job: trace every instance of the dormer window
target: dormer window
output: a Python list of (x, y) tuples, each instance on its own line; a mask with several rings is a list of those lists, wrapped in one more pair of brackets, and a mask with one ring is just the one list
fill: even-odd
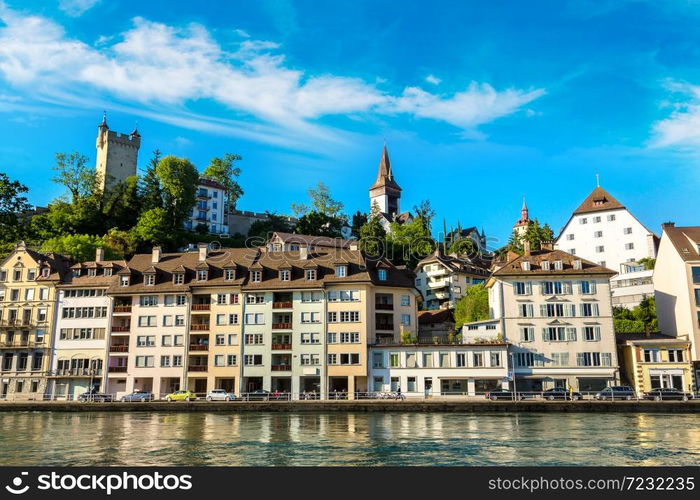
[(387, 270), (385, 269), (379, 269), (378, 272), (378, 279), (381, 281), (386, 281), (387, 279)]
[(545, 260), (541, 262), (541, 266), (542, 270), (549, 271), (550, 269), (550, 262)]
[(224, 272), (224, 279), (227, 281), (232, 281), (236, 279), (236, 273), (235, 269), (225, 269)]
[(206, 281), (208, 277), (208, 271), (206, 270), (198, 270), (197, 273), (197, 280), (200, 281)]
[(112, 269), (110, 268), (105, 268), (104, 271), (104, 276), (107, 277), (111, 277), (113, 273)]
[(262, 271), (258, 270), (256, 270), (251, 272), (251, 281), (254, 282), (261, 282), (262, 280)]
[(531, 266), (529, 261), (523, 261), (521, 265), (523, 271), (529, 271), (531, 270)]
[(80, 277), (81, 273), (80, 269), (74, 269), (73, 272), (73, 277), (75, 278)]
[(554, 266), (555, 270), (563, 270), (563, 262), (560, 260), (558, 260), (554, 262)]
[(150, 286), (154, 286), (155, 284), (155, 274), (151, 274), (153, 273), (149, 274), (146, 274), (145, 277), (145, 285)]
[(92, 268), (88, 270), (88, 276), (91, 277), (96, 277), (97, 273), (97, 270), (93, 268)]
[(582, 268), (582, 261), (580, 260), (575, 260), (573, 263), (573, 268), (577, 270), (581, 270)]
[(125, 287), (130, 285), (130, 277), (128, 276), (122, 276), (120, 279), (120, 286)]
[(184, 284), (184, 273), (175, 273), (173, 276), (173, 284), (177, 285), (181, 285)]
[(290, 281), (291, 277), (291, 273), (289, 269), (279, 270), (279, 277), (280, 281)]
[(307, 281), (315, 281), (317, 277), (317, 271), (314, 269), (307, 269), (305, 272), (305, 276)]
[(347, 276), (347, 266), (345, 265), (338, 265), (335, 267), (335, 271), (336, 277), (340, 277), (342, 278)]
[(42, 270), (42, 277), (47, 278), (49, 277), (50, 273), (50, 268), (48, 267), (44, 267)]
[(33, 269), (29, 269), (27, 279), (30, 281), (34, 281), (36, 278), (36, 271)]

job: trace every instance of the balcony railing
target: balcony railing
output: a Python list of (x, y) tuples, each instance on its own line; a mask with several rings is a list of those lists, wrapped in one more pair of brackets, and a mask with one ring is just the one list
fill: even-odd
[(52, 375), (57, 376), (92, 376), (96, 377), (101, 376), (103, 372), (102, 369), (78, 368), (70, 368), (68, 369), (58, 369), (51, 372)]
[(127, 371), (127, 367), (125, 366), (109, 366), (108, 368), (108, 372), (111, 373), (126, 373)]
[(376, 323), (375, 328), (377, 329), (375, 330), (389, 331), (393, 331), (394, 329), (394, 324), (386, 323)]
[(188, 365), (188, 371), (195, 372), (203, 372), (207, 371), (207, 365)]
[(190, 329), (193, 331), (207, 331), (211, 328), (209, 323), (197, 323), (195, 324), (191, 324)]
[(122, 326), (113, 325), (111, 329), (112, 332), (130, 332), (130, 325)]
[(192, 306), (192, 310), (195, 311), (208, 311), (212, 308), (210, 303), (203, 303), (201, 304), (193, 304)]
[(208, 344), (190, 344), (189, 346), (189, 350), (192, 351), (208, 351)]
[(377, 303), (376, 305), (375, 303), (375, 308), (379, 310), (393, 310), (393, 304), (389, 304)]
[(277, 302), (273, 302), (273, 309), (285, 309), (292, 308), (293, 306), (293, 302), (291, 301), (281, 301)]
[(292, 350), (292, 344), (290, 343), (272, 343), (272, 347), (271, 345), (272, 350)]
[(114, 307), (114, 313), (131, 313), (132, 311), (132, 306), (130, 305), (120, 305)]
[(46, 341), (26, 340), (16, 340), (11, 342), (7, 342), (0, 343), (0, 348), (21, 348), (42, 347), (46, 347)]
[(290, 322), (285, 322), (283, 323), (273, 323), (272, 325), (272, 329), (275, 330), (285, 330), (292, 329), (292, 323)]
[(291, 371), (292, 369), (291, 365), (289, 364), (272, 364), (271, 367), (272, 371)]
[(111, 345), (109, 349), (109, 352), (122, 353), (128, 352), (129, 350), (129, 346), (127, 345)]

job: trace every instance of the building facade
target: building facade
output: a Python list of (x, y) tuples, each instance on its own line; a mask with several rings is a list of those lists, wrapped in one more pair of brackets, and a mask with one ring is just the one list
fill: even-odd
[(664, 333), (674, 337), (687, 337), (692, 345), (691, 352), (692, 360), (696, 362), (700, 361), (700, 226), (677, 227), (672, 223), (665, 223), (653, 276), (659, 329)]
[(224, 186), (215, 180), (205, 177), (200, 177), (197, 189), (195, 206), (193, 207), (191, 217), (185, 223), (185, 229), (192, 231), (197, 230), (198, 227), (203, 227), (208, 233), (212, 234), (229, 235), (226, 190)]
[(137, 129), (128, 134), (118, 133), (109, 129), (105, 113), (102, 121), (99, 125), (96, 141), (96, 170), (101, 191), (107, 190), (111, 187), (137, 174), (137, 167), (138, 153), (141, 142), (141, 137)]
[(0, 398), (18, 400), (42, 400), (47, 393), (47, 384), (50, 366), (52, 339), (55, 326), (57, 285), (63, 280), (70, 264), (67, 258), (57, 254), (41, 254), (28, 249), (23, 242), (19, 242), (11, 254), (0, 263), (0, 377)]
[(492, 318), (501, 322), (494, 332), (511, 345), (509, 351), (518, 389), (539, 391), (559, 386), (585, 391), (595, 391), (615, 383), (619, 378), (609, 281), (614, 271), (559, 250), (552, 250), (550, 245), (544, 244), (542, 250), (531, 252), (526, 248), (523, 256), (513, 256), (496, 270), (487, 284)]

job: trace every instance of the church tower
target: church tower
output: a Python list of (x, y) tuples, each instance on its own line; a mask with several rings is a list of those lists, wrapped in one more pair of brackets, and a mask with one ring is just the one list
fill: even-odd
[(386, 145), (384, 145), (376, 181), (369, 189), (370, 203), (370, 211), (375, 201), (377, 203), (381, 212), (390, 216), (400, 213), (400, 203), (401, 189), (394, 179), (392, 170)]
[(521, 210), (521, 216), (514, 226), (513, 231), (519, 236), (524, 235), (528, 228), (533, 222), (529, 217), (529, 212), (527, 207), (525, 198), (523, 198), (523, 204)]
[(137, 160), (141, 137), (136, 127), (131, 134), (123, 134), (112, 131), (108, 128), (105, 111), (102, 122), (98, 126), (98, 131), (96, 143), (97, 152), (96, 159), (96, 169), (99, 179), (101, 191), (104, 191), (133, 175), (137, 174)]

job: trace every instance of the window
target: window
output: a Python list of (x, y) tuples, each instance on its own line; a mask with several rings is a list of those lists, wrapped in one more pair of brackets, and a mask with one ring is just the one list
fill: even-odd
[(626, 251), (627, 250), (631, 250), (634, 249), (634, 243), (629, 242), (631, 243), (626, 243), (624, 247)]
[(247, 366), (260, 366), (263, 364), (262, 355), (257, 354), (255, 355), (245, 355), (244, 360), (244, 364)]
[(597, 216), (593, 217), (593, 222), (595, 223), (599, 223), (601, 222), (601, 218), (600, 216)]
[(530, 295), (532, 292), (531, 282), (514, 282), (514, 291), (515, 295)]
[(626, 235), (632, 234), (632, 227), (625, 227), (623, 230), (623, 234)]
[(228, 324), (231, 325), (238, 324), (239, 320), (239, 315), (236, 313), (232, 313), (228, 315)]
[(156, 345), (155, 342), (155, 336), (137, 336), (137, 347), (153, 347)]
[(176, 296), (176, 305), (179, 306), (183, 306), (187, 304), (187, 297), (184, 295), (180, 295)]
[(587, 218), (580, 218), (579, 221), (580, 224), (587, 224)]
[(171, 346), (172, 344), (172, 336), (170, 335), (163, 335), (161, 338), (161, 345), (167, 347)]
[(418, 289), (421, 285), (421, 279), (419, 278), (418, 277), (415, 281), (415, 285)]
[(422, 358), (422, 366), (425, 368), (432, 368), (433, 366), (433, 354), (431, 353), (423, 353)]
[(330, 343), (337, 343), (337, 333), (333, 332), (328, 332), (327, 335), (327, 342)]
[(262, 304), (265, 302), (265, 298), (264, 294), (260, 293), (256, 293), (258, 294), (250, 294), (246, 295), (246, 304)]
[(518, 309), (520, 318), (521, 317), (534, 317), (534, 308), (533, 304), (518, 304)]
[(320, 355), (318, 354), (301, 354), (301, 358), (300, 359), (301, 365), (319, 365), (320, 363)]
[(607, 221), (615, 221), (616, 219), (616, 218), (615, 214), (611, 214), (607, 216)]
[(491, 352), (490, 355), (490, 366), (493, 367), (498, 367), (502, 366), (501, 363), (501, 353), (497, 352)]
[(403, 325), (410, 326), (411, 324), (411, 315), (409, 314), (401, 314), (401, 324)]
[(550, 356), (552, 365), (557, 366), (569, 366), (569, 353), (565, 352), (552, 352)]
[(530, 271), (531, 269), (531, 265), (529, 261), (523, 261), (521, 264), (522, 270), (525, 271)]
[(301, 315), (301, 322), (304, 323), (320, 323), (320, 312), (302, 312)]
[(246, 334), (244, 338), (245, 344), (248, 345), (262, 345), (263, 343), (263, 336), (262, 332), (257, 334)]
[(396, 367), (400, 367), (400, 354), (398, 353), (390, 353), (389, 358), (390, 363), (389, 363), (392, 368)]
[(39, 300), (48, 300), (49, 293), (49, 289), (47, 288), (40, 288), (39, 291)]
[(535, 330), (534, 327), (521, 327), (520, 330), (520, 340), (524, 342), (530, 342), (534, 341)]
[(571, 241), (573, 241), (575, 239), (575, 235), (573, 234), (567, 234), (566, 239), (566, 240)]
[(15, 269), (13, 272), (13, 281), (21, 281), (22, 277), (22, 270), (20, 269)]
[(449, 353), (442, 352), (440, 353), (439, 354), (439, 367), (444, 368), (450, 367), (451, 363), (450, 362), (450, 358)]
[(27, 288), (29, 289), (25, 289), (25, 301), (33, 301), (34, 299), (34, 295), (35, 289), (33, 288)]
[(596, 303), (584, 303), (580, 305), (581, 316), (586, 317), (599, 316), (599, 305)]
[(644, 362), (653, 362), (657, 363), (660, 362), (660, 353), (659, 349), (653, 348), (644, 348), (643, 351), (643, 356)]
[(197, 280), (200, 281), (206, 281), (208, 276), (208, 271), (206, 270), (198, 270), (197, 273)]
[(222, 367), (225, 366), (225, 355), (215, 355), (214, 358), (214, 366), (218, 367)]
[(571, 282), (549, 281), (544, 281), (541, 283), (542, 291), (541, 290), (542, 295), (552, 295), (571, 294)]
[[(342, 332), (340, 335), (340, 342), (343, 343), (359, 343), (360, 339), (359, 332)], [(303, 342), (303, 337), (302, 339), (302, 344)]]
[(312, 281), (316, 280), (317, 272), (315, 269), (309, 269), (305, 270), (305, 279), (308, 281)]
[(695, 284), (700, 284), (700, 266), (694, 266), (691, 268), (692, 282)]
[(224, 278), (226, 281), (230, 281), (235, 280), (235, 270), (233, 269), (225, 269), (224, 272)]
[(386, 281), (387, 279), (387, 270), (383, 269), (379, 269), (378, 272), (378, 279), (381, 281)]
[(225, 335), (223, 334), (217, 334), (215, 337), (215, 345), (220, 346), (226, 345), (225, 344)]
[(256, 270), (251, 272), (251, 281), (254, 282), (261, 282), (262, 280), (262, 271), (258, 270)]
[(401, 295), (401, 306), (410, 306), (411, 302), (410, 301), (410, 295)]
[(407, 392), (416, 392), (416, 377), (407, 377)]
[(604, 246), (597, 246), (596, 245), (595, 250), (597, 253), (601, 253), (604, 252)]
[(162, 355), (160, 358), (160, 366), (163, 367), (169, 367), (171, 362), (171, 356), (167, 355)]
[(164, 315), (163, 317), (163, 321), (162, 323), (164, 327), (168, 327), (173, 326), (173, 316), (171, 315)]
[(345, 265), (339, 265), (335, 267), (335, 272), (337, 277), (346, 277), (347, 275), (347, 266)]
[[(565, 327), (544, 327), (543, 330), (543, 340), (550, 342), (560, 342), (567, 341), (567, 332)], [(575, 330), (574, 333), (575, 336)]]
[(237, 355), (233, 354), (229, 354), (228, 356), (227, 354), (227, 366), (236, 366), (237, 364)]
[(320, 334), (318, 333), (302, 333), (301, 336), (301, 343), (304, 344), (319, 344), (320, 342)]
[(184, 326), (185, 324), (185, 320), (184, 315), (176, 315), (175, 318), (175, 326)]
[(264, 324), (264, 315), (261, 313), (246, 313), (245, 318), (245, 323), (248, 324)]
[(153, 273), (149, 274), (146, 274), (145, 277), (145, 285), (150, 286), (156, 285), (155, 284), (155, 274), (151, 274)]
[(343, 311), (341, 312), (340, 313), (340, 322), (358, 322), (359, 320), (359, 312), (357, 311)]
[(583, 328), (584, 338), (585, 341), (599, 341), (601, 337), (600, 332), (600, 327), (586, 326)]
[(219, 326), (227, 324), (226, 322), (227, 318), (226, 319), (226, 314), (217, 314), (216, 317), (216, 325), (220, 325)]
[(291, 277), (291, 271), (287, 269), (285, 269), (279, 271), (279, 277), (280, 281), (290, 281)]
[(172, 366), (175, 367), (181, 367), (182, 365), (182, 355), (173, 355), (173, 359)]
[(302, 292), (301, 297), (302, 302), (308, 303), (309, 302), (320, 302), (321, 300), (321, 294), (318, 292)]
[(153, 367), (154, 365), (154, 356), (136, 356), (136, 368)]
[(540, 262), (541, 268), (543, 270), (549, 271), (550, 269), (550, 262), (546, 260), (544, 260)]
[(611, 366), (612, 357), (610, 353), (588, 352), (582, 353), (577, 353), (577, 366)]
[(337, 322), (337, 319), (338, 313), (333, 311), (329, 311), (328, 313), (328, 317), (327, 321), (330, 323)]
[(121, 278), (120, 276), (120, 286), (124, 287), (129, 286), (130, 282), (130, 277), (126, 276), (122, 276)]
[(228, 334), (228, 345), (238, 345), (238, 335), (236, 334)]
[(140, 296), (139, 303), (140, 307), (150, 307), (157, 306), (158, 304), (158, 297), (154, 295), (148, 295), (146, 296)]
[(671, 362), (675, 362), (679, 363), (684, 361), (683, 350), (681, 349), (668, 349), (668, 361)]
[(153, 327), (157, 326), (156, 321), (156, 316), (139, 316), (138, 319), (138, 326), (141, 327)]
[(580, 285), (581, 294), (595, 294), (596, 292), (596, 282), (594, 281), (582, 281), (581, 280)]
[(515, 362), (516, 366), (523, 367), (528, 367), (543, 366), (544, 364), (543, 356), (540, 354), (529, 352), (517, 352), (515, 358)]

